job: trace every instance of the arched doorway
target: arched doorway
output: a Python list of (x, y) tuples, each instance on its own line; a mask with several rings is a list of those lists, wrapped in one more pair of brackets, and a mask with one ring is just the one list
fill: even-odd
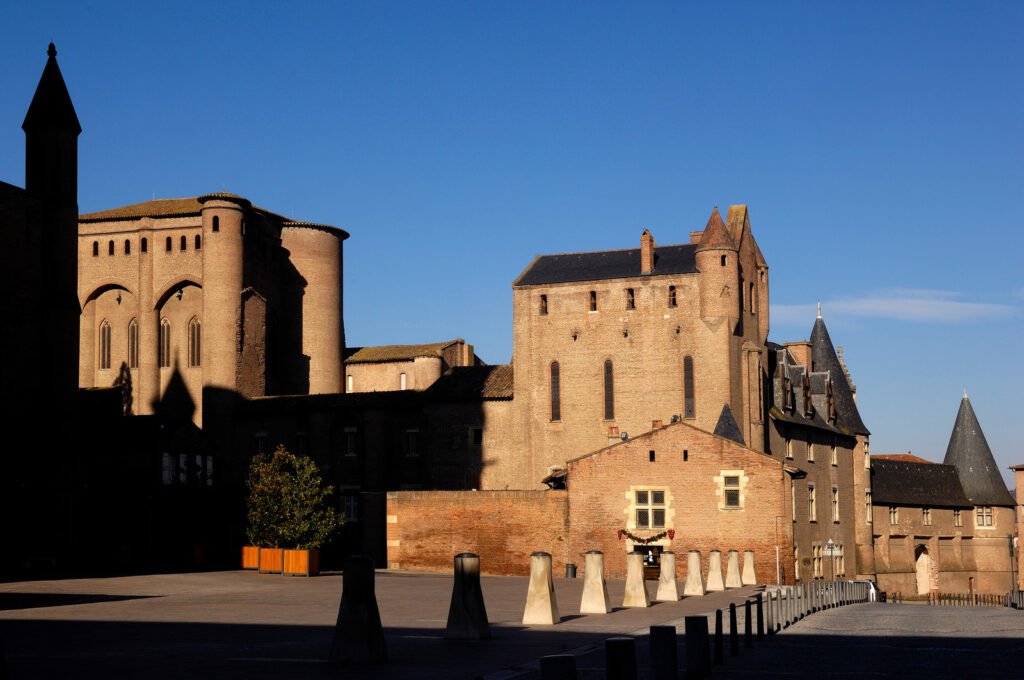
[(917, 593), (922, 596), (929, 593), (931, 589), (931, 559), (927, 549), (923, 546), (918, 546), (915, 550)]

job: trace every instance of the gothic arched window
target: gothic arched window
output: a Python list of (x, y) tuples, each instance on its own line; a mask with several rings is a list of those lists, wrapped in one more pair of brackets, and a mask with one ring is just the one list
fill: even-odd
[(170, 325), (168, 320), (165, 318), (160, 321), (159, 346), (159, 366), (162, 368), (170, 366)]
[(165, 246), (165, 250), (168, 252), (172, 251), (172, 240), (170, 236), (166, 237)]
[(129, 368), (138, 368), (138, 324), (136, 319), (132, 319), (129, 324), (128, 329), (128, 360)]
[(101, 370), (105, 370), (110, 368), (111, 360), (111, 337), (110, 324), (105, 318), (101, 323), (99, 329), (99, 362)]
[(99, 245), (97, 240), (93, 242), (92, 250), (92, 254), (94, 257), (98, 256)]
[(185, 251), (187, 248), (187, 237), (183, 235), (183, 236), (180, 237), (180, 250)]
[(193, 318), (189, 323), (189, 341), (188, 364), (191, 367), (197, 367), (201, 365), (201, 328), (198, 318)]

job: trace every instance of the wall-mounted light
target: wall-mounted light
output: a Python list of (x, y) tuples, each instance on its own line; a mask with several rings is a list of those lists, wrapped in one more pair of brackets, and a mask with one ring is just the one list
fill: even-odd
[(183, 296), (183, 288), (179, 288), (176, 295), (177, 300), (181, 300)]
[(116, 297), (116, 301), (118, 305), (120, 305), (122, 301), (122, 296), (120, 291), (119, 291)]

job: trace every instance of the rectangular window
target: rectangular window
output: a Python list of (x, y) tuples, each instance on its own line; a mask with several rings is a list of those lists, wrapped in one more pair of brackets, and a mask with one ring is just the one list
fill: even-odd
[(407, 456), (412, 457), (419, 457), (419, 452), (418, 444), (419, 436), (419, 429), (414, 429), (412, 430), (407, 430)]
[(307, 436), (305, 432), (296, 432), (297, 454), (298, 456), (305, 457), (308, 455), (307, 450)]
[(796, 518), (797, 508), (795, 496), (795, 489), (794, 484), (792, 478), (790, 478), (791, 509), (792, 517), (793, 522), (796, 522)]
[(786, 459), (793, 459), (793, 452), (792, 439), (786, 436), (785, 443)]
[(798, 547), (795, 543), (794, 548), (794, 579), (798, 581), (800, 580), (800, 572), (799, 551)]
[(809, 437), (807, 444), (807, 462), (814, 462), (815, 459), (814, 454), (815, 454), (814, 450), (815, 446), (813, 442)]
[(953, 522), (954, 526), (963, 526), (962, 513), (960, 509), (953, 509)]
[(626, 291), (626, 310), (635, 310), (635, 300), (634, 289), (628, 288)]
[(668, 293), (668, 307), (673, 308), (677, 306), (677, 294), (675, 286), (669, 286)]
[(977, 526), (981, 527), (984, 526), (992, 526), (992, 508), (989, 506), (978, 506), (976, 512)]
[(474, 425), (467, 428), (467, 440), (469, 447), (480, 447), (483, 443), (483, 425)]
[(831, 501), (832, 517), (832, 522), (839, 522), (839, 495), (837, 487), (832, 487)]
[(345, 456), (349, 457), (353, 457), (357, 455), (357, 429), (353, 427), (346, 427), (344, 431), (345, 439)]
[(808, 522), (816, 522), (816, 492), (813, 484), (808, 484)]
[(589, 296), (589, 311), (596, 312), (598, 308), (597, 305), (597, 296), (596, 291), (590, 291)]
[(179, 483), (184, 485), (187, 481), (188, 465), (188, 459), (186, 454), (179, 454), (177, 458), (177, 474)]
[(838, 465), (837, 454), (837, 448), (836, 439), (833, 435), (830, 440), (830, 453), (831, 463), (834, 467)]
[(812, 546), (812, 578), (817, 579), (821, 579), (823, 574), (822, 563), (823, 548), (820, 543), (814, 543)]
[(890, 525), (898, 525), (898, 506), (889, 506), (889, 517)]
[(164, 452), (162, 455), (162, 484), (167, 485), (173, 484), (175, 479), (174, 458), (171, 454)]
[(359, 496), (354, 494), (344, 494), (342, 498), (344, 518), (346, 522), (359, 522)]
[(665, 524), (666, 511), (665, 506), (665, 490), (639, 490), (634, 492), (636, 527), (642, 529), (664, 528)]
[(407, 389), (407, 374), (403, 372), (400, 375), (399, 385), (399, 389), (403, 391)]
[(539, 315), (548, 315), (548, 300), (546, 294), (540, 295)]
[(872, 494), (870, 490), (865, 492), (865, 519), (866, 523), (871, 524), (873, 521)]
[(266, 433), (258, 433), (255, 435), (256, 451), (256, 455), (265, 455), (267, 452), (267, 437)]
[(204, 460), (205, 464), (205, 468), (204, 472), (205, 482), (207, 486), (213, 486), (214, 478), (214, 460), (213, 456), (207, 455)]
[(560, 421), (560, 375), (558, 362), (552, 362), (550, 366), (550, 397), (551, 403), (550, 407), (551, 415), (551, 421)]
[(836, 553), (834, 557), (835, 563), (835, 575), (841, 577), (845, 577), (845, 556), (843, 544), (839, 543), (836, 547)]
[(345, 390), (349, 393), (352, 393), (353, 391), (354, 384), (354, 380), (352, 375), (348, 375), (347, 378), (347, 390)]
[(739, 476), (724, 476), (724, 502), (726, 508), (740, 508), (740, 480)]

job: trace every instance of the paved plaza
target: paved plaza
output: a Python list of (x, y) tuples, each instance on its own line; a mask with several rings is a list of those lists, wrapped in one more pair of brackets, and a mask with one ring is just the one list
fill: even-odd
[[(614, 635), (635, 635), (642, 678), (647, 677), (647, 627), (662, 624), (677, 625), (682, 634), (684, 616), (710, 612), (743, 600), (756, 589), (747, 588), (638, 609), (617, 608), (609, 615), (577, 615), (583, 579), (554, 579), (563, 622), (554, 627), (520, 625), (528, 580), (524, 577), (483, 576), (481, 580), (494, 639), (482, 642), (444, 641), (443, 636), (451, 592), (451, 576), (382, 571), (376, 577), (377, 596), (391, 661), (385, 666), (337, 669), (326, 664), (343, 583), (339, 573), (308, 579), (236, 571), (7, 583), (0, 584), (0, 635), (11, 678), (275, 678), (486, 678), (490, 680), (540, 678), (537, 661), (543, 654), (576, 654), (580, 680), (604, 678), (603, 640)], [(735, 657), (715, 669), (713, 678), (791, 677), (954, 678), (1024, 678), (1024, 613), (1000, 608), (956, 609), (877, 604), (858, 605), (817, 613)], [(624, 582), (609, 581), (612, 603), (622, 602)], [(686, 642), (680, 637), (680, 666)], [(646, 583), (652, 595), (656, 582)]]

